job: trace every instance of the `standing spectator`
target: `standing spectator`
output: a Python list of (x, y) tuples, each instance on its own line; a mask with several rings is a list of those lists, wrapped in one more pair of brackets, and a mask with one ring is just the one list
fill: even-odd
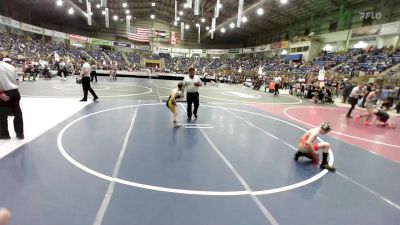
[(279, 89), (281, 85), (282, 81), (282, 78), (279, 76), (277, 76), (274, 81), (275, 85), (275, 90), (274, 95), (280, 94), (279, 93)]
[(97, 68), (97, 64), (94, 60), (92, 63), (91, 70), (91, 75), (90, 73), (91, 78), (91, 82), (93, 82), (94, 79), (97, 84), (97, 71), (96, 73)]
[(393, 107), (395, 105), (395, 101), (398, 93), (398, 89), (397, 87), (397, 91), (396, 93), (396, 89), (393, 85), (392, 87), (389, 94), (389, 101), (388, 99), (389, 103), (389, 107)]
[[(11, 59), (5, 57), (1, 63), (0, 61), (0, 133), (0, 139), (10, 139), (8, 128), (8, 115), (11, 109), (14, 115), (14, 129), (16, 133), (17, 139), (24, 139), (23, 122), (22, 112), (19, 103), (21, 98), (20, 94), (18, 90), (18, 82), (17, 84), (18, 77), (15, 67), (11, 65)], [(0, 53), (0, 59), (2, 56)]]
[[(183, 84), (186, 90), (187, 94), (187, 116), (188, 116), (187, 120), (190, 121), (192, 117), (192, 116), (192, 112), (195, 117), (196, 118), (198, 117), (197, 113), (199, 105), (199, 96), (198, 87), (203, 85), (202, 84), (202, 83), (199, 76), (194, 74), (196, 73), (194, 68), (189, 68), (189, 75), (184, 77), (183, 82)], [(194, 102), (194, 108), (193, 113), (192, 110), (192, 105)]]
[(358, 100), (361, 94), (362, 88), (362, 84), (358, 84), (360, 85), (354, 87), (351, 92), (349, 98), (349, 102), (351, 105), (351, 107), (348, 112), (346, 116), (348, 118), (352, 118), (351, 114), (355, 107), (355, 106), (358, 102)]
[(86, 58), (82, 56), (81, 59), (82, 66), (80, 74), (80, 78), (82, 82), (82, 84), (84, 96), (80, 101), (87, 101), (88, 90), (94, 96), (93, 101), (95, 101), (99, 98), (98, 97), (90, 85), (90, 76), (91, 68), (89, 63), (88, 63)]
[(342, 103), (346, 103), (348, 99), (348, 97), (352, 89), (352, 88), (351, 84), (350, 84), (346, 81), (344, 85), (343, 92), (343, 98)]
[(66, 80), (66, 76), (68, 75), (68, 70), (67, 72), (66, 63), (63, 61), (65, 60), (60, 59), (59, 66), (59, 76), (61, 76), (60, 80), (61, 79), (62, 80)]

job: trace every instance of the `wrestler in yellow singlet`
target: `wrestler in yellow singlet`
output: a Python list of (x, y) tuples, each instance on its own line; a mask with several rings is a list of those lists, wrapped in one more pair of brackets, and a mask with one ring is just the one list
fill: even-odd
[(180, 81), (177, 86), (177, 88), (173, 89), (167, 101), (166, 105), (172, 113), (173, 115), (173, 122), (175, 127), (177, 127), (182, 126), (180, 125), (182, 124), (178, 123), (177, 116), (177, 107), (176, 98), (180, 98), (181, 96), (183, 84)]

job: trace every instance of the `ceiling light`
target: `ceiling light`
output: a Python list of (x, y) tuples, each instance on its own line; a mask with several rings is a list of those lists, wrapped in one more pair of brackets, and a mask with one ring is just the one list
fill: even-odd
[(62, 6), (63, 5), (63, 1), (62, 0), (58, 0), (56, 3), (57, 6)]
[(218, 5), (218, 9), (221, 9), (223, 6), (220, 2)]
[(200, 27), (200, 26), (197, 22), (195, 25), (196, 27)]
[(249, 20), (246, 19), (248, 18), (244, 16), (242, 18), (242, 22), (245, 23)]
[(229, 26), (230, 26), (231, 30), (232, 29), (236, 26), (235, 25), (232, 21)]
[(258, 16), (259, 15), (263, 15), (264, 14), (264, 10), (262, 8), (258, 8), (257, 11)]
[(102, 10), (102, 15), (105, 15), (105, 10)]
[(201, 18), (201, 22), (204, 23), (205, 22), (205, 18)]
[(208, 26), (206, 26), (206, 30), (210, 30), (210, 27)]
[(177, 21), (174, 21), (173, 25), (174, 23), (174, 26), (177, 26)]
[(188, 4), (186, 2), (184, 5), (184, 8), (188, 8)]
[(186, 31), (187, 30), (191, 27), (187, 24), (185, 26)]
[(129, 20), (133, 17), (131, 15), (127, 15), (127, 17), (125, 17)]
[(127, 10), (125, 11), (127, 15), (128, 14), (130, 13), (130, 10)]
[(100, 8), (101, 7), (99, 3), (98, 5), (97, 3), (96, 8)]
[(283, 4), (287, 4), (288, 0), (281, 0), (279, 1)]
[(225, 31), (226, 31), (224, 27), (223, 27), (219, 30), (223, 33), (225, 33)]
[(118, 20), (118, 16), (116, 15), (114, 15), (113, 18), (113, 20), (116, 20), (114, 21)]
[(177, 16), (176, 21), (180, 21), (180, 17), (178, 17)]
[(74, 14), (74, 9), (71, 7), (68, 11), (68, 12), (70, 15)]
[(127, 3), (123, 3), (122, 5), (125, 9), (127, 7)]
[(94, 15), (93, 14), (93, 12), (90, 12), (90, 16)]
[(156, 3), (154, 2), (152, 2), (151, 5), (153, 7), (155, 7)]
[(183, 15), (183, 11), (179, 11), (179, 15), (183, 16), (181, 15)]
[(155, 17), (155, 15), (153, 14), (149, 16), (151, 17), (149, 18), (154, 19)]

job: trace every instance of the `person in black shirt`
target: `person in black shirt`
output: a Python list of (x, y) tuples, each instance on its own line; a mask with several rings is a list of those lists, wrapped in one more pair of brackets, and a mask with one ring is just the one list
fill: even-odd
[(389, 128), (394, 129), (396, 128), (396, 124), (393, 122), (388, 119), (390, 119), (390, 115), (386, 112), (382, 110), (378, 109), (374, 109), (373, 112), (373, 113), (376, 117), (375, 125)]

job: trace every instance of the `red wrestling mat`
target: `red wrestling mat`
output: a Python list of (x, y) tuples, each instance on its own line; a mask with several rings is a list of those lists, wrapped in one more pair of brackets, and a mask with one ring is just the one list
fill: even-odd
[[(372, 126), (365, 126), (363, 123), (365, 119), (361, 119), (358, 121), (355, 119), (347, 119), (345, 116), (349, 108), (320, 107), (306, 106), (296, 106), (292, 107), (284, 106), (276, 106), (276, 107), (257, 105), (255, 107), (297, 122), (308, 127), (318, 126), (322, 121), (328, 121), (332, 124), (333, 130), (329, 135), (361, 148), (382, 156), (393, 161), (400, 163), (400, 129), (390, 129)], [(351, 115), (355, 116), (365, 112), (365, 111), (356, 108)], [(391, 117), (392, 120), (399, 124), (400, 120), (398, 117)]]

